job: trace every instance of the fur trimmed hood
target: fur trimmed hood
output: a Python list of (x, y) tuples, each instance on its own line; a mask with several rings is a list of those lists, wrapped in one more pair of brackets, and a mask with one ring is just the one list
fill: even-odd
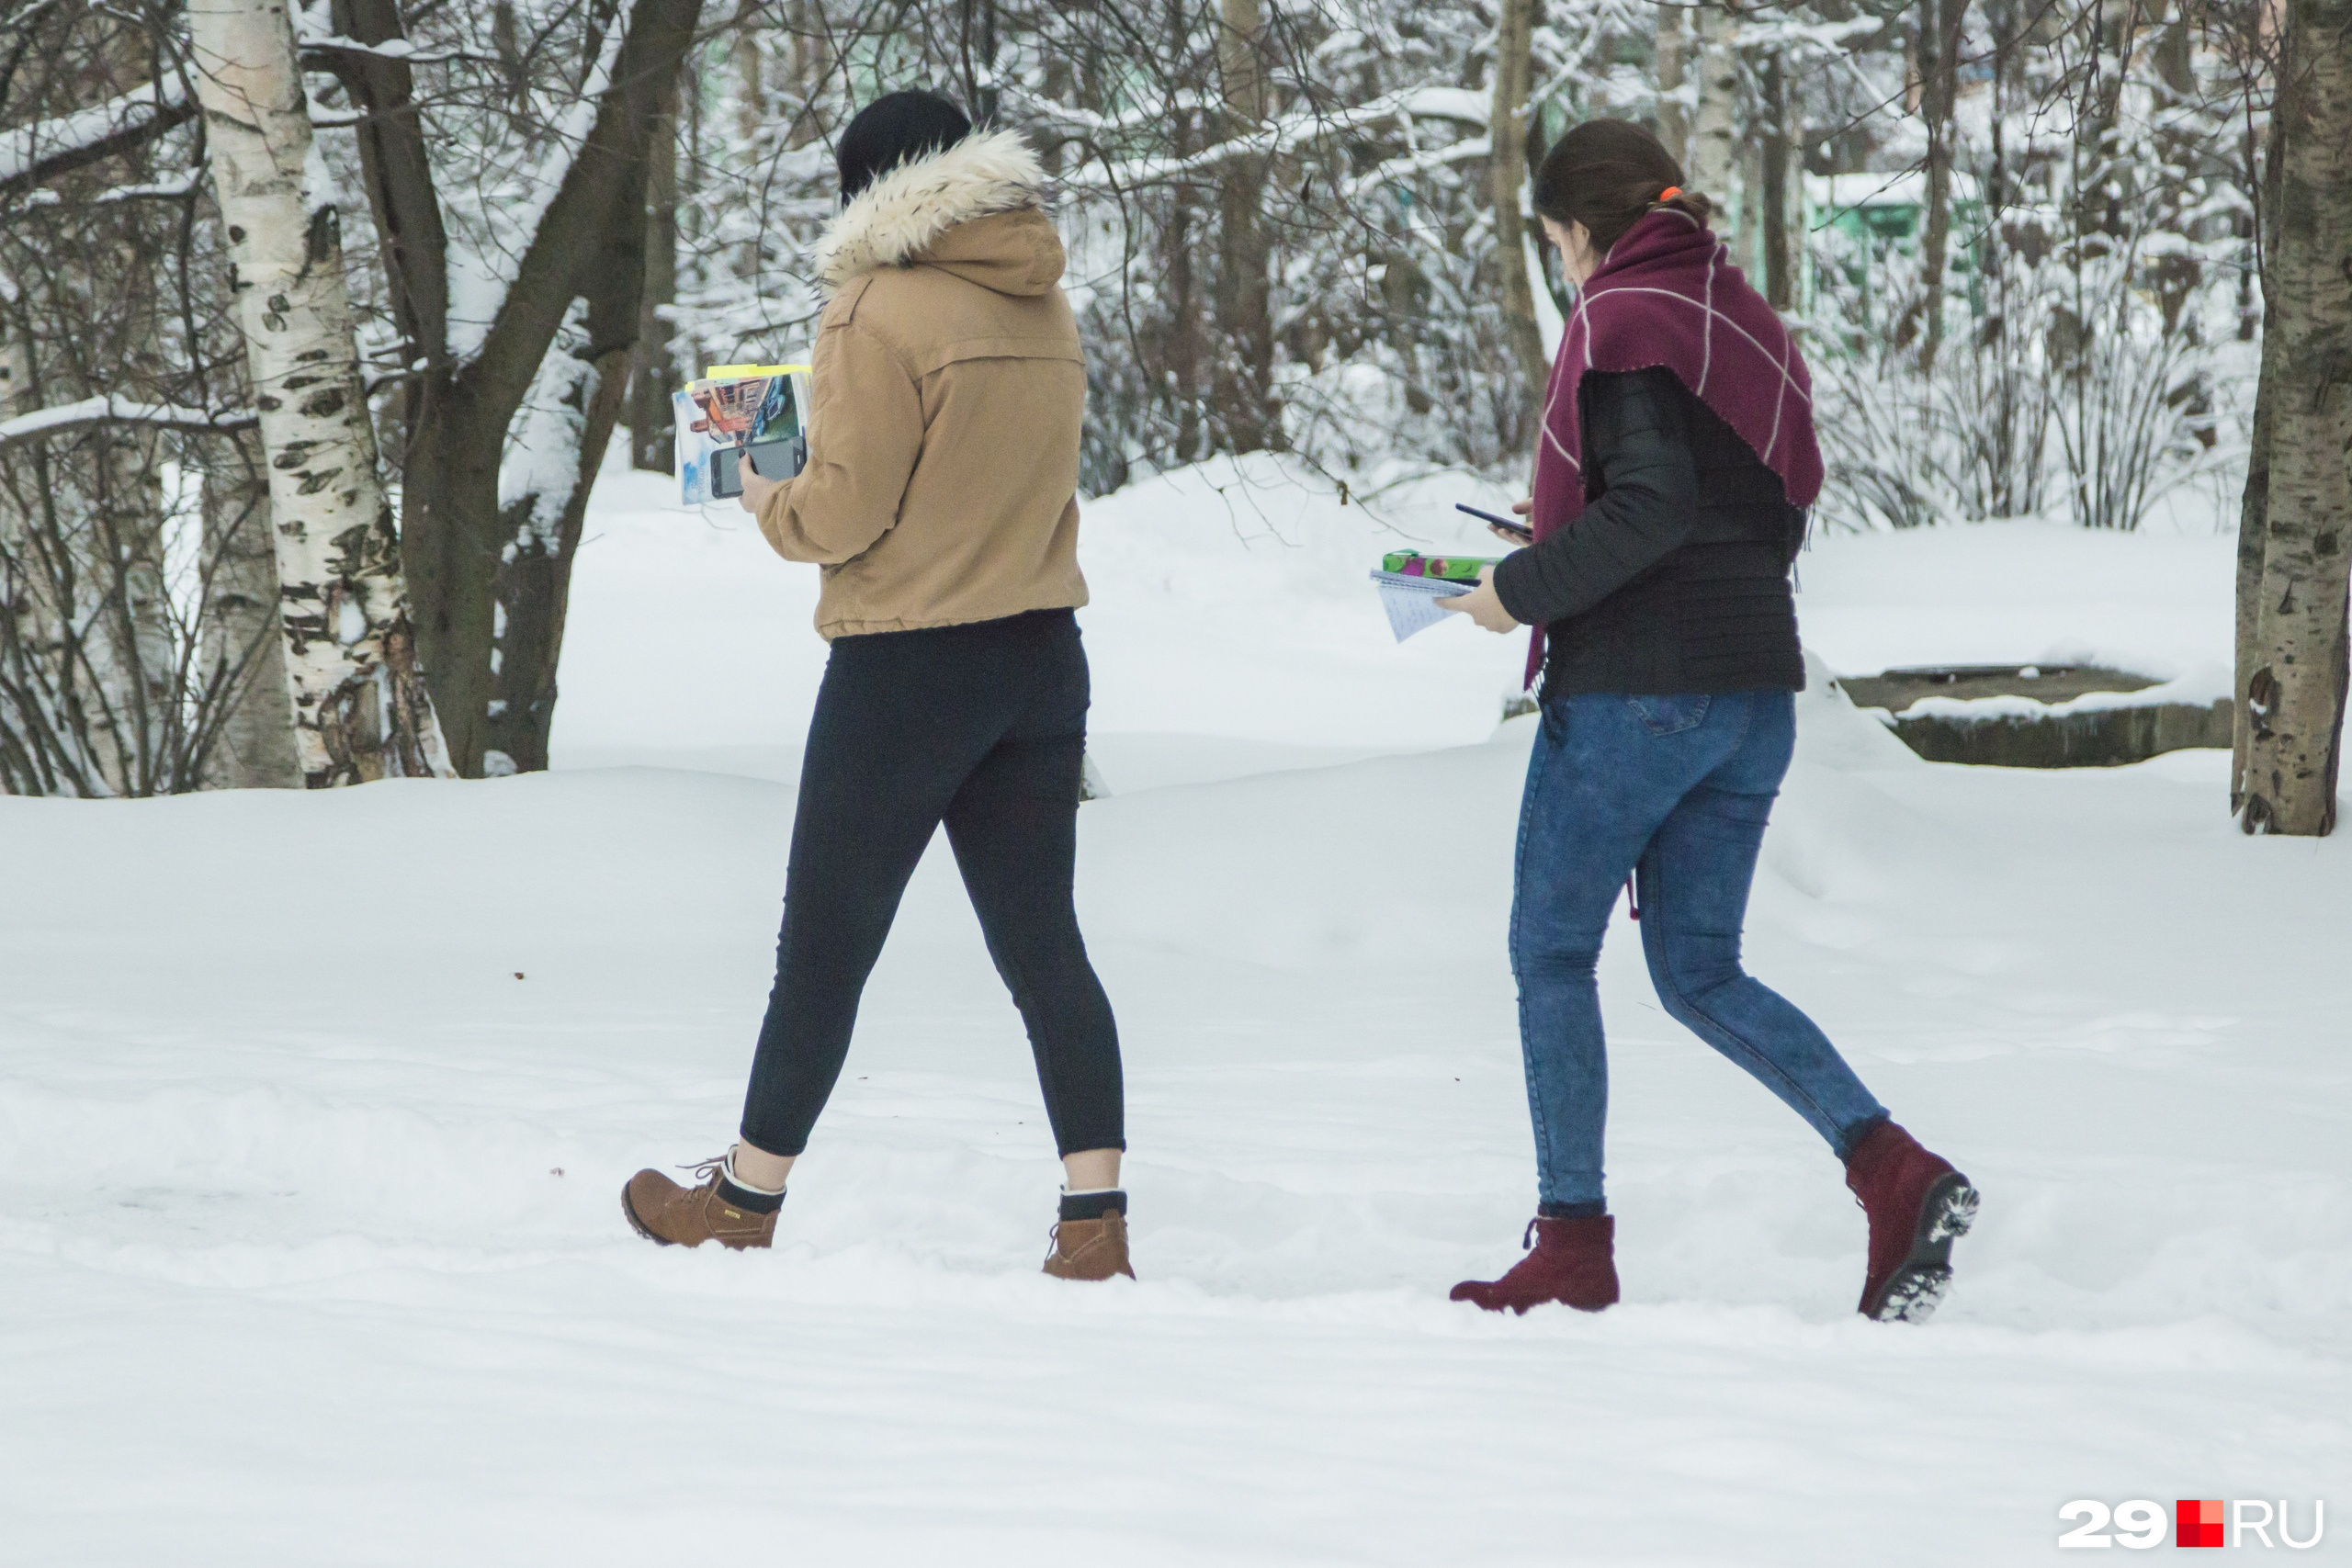
[[(835, 290), (861, 274), (913, 263), (956, 226), (993, 215), (1042, 208), (1046, 178), (1041, 164), (1016, 130), (973, 133), (955, 145), (904, 164), (875, 180), (832, 220), (814, 248), (814, 268), (823, 285)], [(1057, 240), (1053, 273), (1057, 278), (1061, 262)]]

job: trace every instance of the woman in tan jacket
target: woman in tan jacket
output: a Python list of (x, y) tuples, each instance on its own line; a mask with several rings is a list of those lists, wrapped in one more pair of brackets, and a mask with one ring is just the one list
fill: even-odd
[(1077, 478), (1086, 378), (1078, 332), (1059, 285), (1065, 252), (1042, 206), (1043, 171), (1015, 132), (977, 133), (952, 102), (925, 92), (880, 98), (854, 119), (837, 148), (844, 207), (817, 247), (818, 273), (832, 290), (814, 348), (808, 463), (797, 478), (775, 484), (747, 474), (743, 502), (777, 553), (822, 571), (817, 629), (832, 644), (807, 746), (790, 854), (777, 975), (754, 1061), (739, 1142), (689, 1189), (646, 1169), (624, 1188), (624, 1212), (639, 1233), (661, 1243), (768, 1247), (789, 1173), (843, 1065), (860, 994), (922, 851), (943, 822), (997, 966), (1023, 1017), (1067, 1178), (1047, 1273), (1083, 1280), (1131, 1273), (1118, 1172), (1125, 1144), (1121, 1067), (1114, 1016), (1086, 954), (1071, 901), (1075, 829), (1090, 685), (1074, 609), (1088, 601), (1076, 559)]

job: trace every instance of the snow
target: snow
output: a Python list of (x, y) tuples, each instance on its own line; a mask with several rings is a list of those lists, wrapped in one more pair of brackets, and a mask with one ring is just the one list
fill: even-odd
[[(1841, 211), (1883, 206), (1924, 209), (1927, 204), (1927, 178), (1923, 170), (1907, 169), (1890, 172), (1860, 172), (1826, 175), (1804, 175), (1806, 199), (1817, 210)], [(1968, 201), (1980, 199), (1975, 176), (1959, 169), (1950, 175), (1955, 199)]]
[(2235, 536), (2216, 530), (2208, 519), (2132, 534), (2087, 530), (2055, 522), (2004, 522), (1856, 536), (1816, 530), (1814, 547), (1799, 559), (1799, 615), (1806, 643), (1841, 673), (1860, 675), (1906, 666), (2003, 663), (2099, 664), (2171, 682), (2191, 682), (2213, 698), (2230, 694), (2233, 656)]
[(1491, 95), (1484, 91), (1437, 86), (1420, 86), (1408, 92), (1398, 104), (1403, 112), (1418, 118), (1453, 120), (1483, 128), (1487, 125), (1491, 113)]
[[(2219, 752), (2071, 773), (1927, 765), (1826, 687), (1826, 671), (1959, 659), (2193, 664), (2226, 642), (2229, 541), (1992, 527), (1818, 541), (1802, 604), (1817, 666), (1748, 933), (1752, 965), (1815, 1013), (1904, 1122), (1961, 1161), (1986, 1195), (1948, 1306), (1923, 1330), (1855, 1319), (1864, 1231), (1833, 1161), (1792, 1115), (1657, 1010), (1629, 926), (1604, 954), (1623, 1306), (1490, 1319), (1443, 1296), (1515, 1258), (1532, 1179), (1503, 928), (1527, 718), (1496, 724), (1523, 649), (1460, 623), (1396, 646), (1363, 572), (1382, 549), (1481, 545), (1450, 503), (1510, 499), (1465, 479), (1419, 479), (1352, 501), (1264, 461), (1164, 475), (1087, 508), (1098, 758), (1114, 795), (1082, 808), (1081, 910), (1127, 1049), (1137, 1285), (1073, 1288), (1038, 1276), (1057, 1175), (1022, 1039), (944, 854), (925, 861), (869, 991), (855, 1049), (766, 1256), (657, 1250), (627, 1232), (616, 1196), (629, 1171), (716, 1154), (730, 1132), (769, 976), (799, 735), (820, 670), (811, 575), (772, 558), (741, 513), (666, 510), (660, 479), (612, 472), (599, 487), (573, 595), (553, 774), (113, 804), (0, 799), (0, 1507), (11, 1562), (647, 1563), (754, 1551), (809, 1562), (2001, 1564), (2042, 1560), (2067, 1500), (2217, 1495), (2340, 1501), (2352, 1450), (2352, 1195), (2340, 987), (2347, 847), (2236, 834)], [(399, 874), (352, 877), (357, 848)]]
[(1464, 116), (1464, 103), (1438, 90), (1417, 86), (1385, 94), (1361, 104), (1335, 108), (1319, 106), (1266, 119), (1259, 128), (1189, 154), (1145, 156), (1091, 164), (1065, 175), (1060, 182), (1065, 191), (1116, 192), (1210, 168), (1242, 152), (1272, 157), (1324, 137), (1404, 116), (1422, 115), (1446, 119), (1465, 118), (1483, 125), (1487, 116), (1483, 107)]
[(2128, 692), (2093, 692), (2052, 704), (2018, 694), (1965, 699), (1926, 695), (1916, 700), (1894, 716), (1908, 719), (1934, 717), (1966, 722), (2015, 719), (2038, 721), (2128, 708), (2183, 705), (2201, 706), (2230, 699), (2229, 682), (2183, 679)]

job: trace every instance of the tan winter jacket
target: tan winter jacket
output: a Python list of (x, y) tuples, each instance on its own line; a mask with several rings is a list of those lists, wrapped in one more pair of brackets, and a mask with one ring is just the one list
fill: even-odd
[(1086, 379), (1075, 321), (1059, 287), (1065, 251), (1040, 205), (1044, 174), (1015, 131), (978, 135), (880, 177), (843, 209), (817, 247), (819, 276), (837, 291), (821, 317), (813, 355), (809, 453), (804, 472), (772, 494), (758, 516), (762, 531), (780, 555), (823, 568), (816, 629), (825, 637), (967, 623), (1088, 603), (1075, 552), (1079, 512), (1075, 498)]

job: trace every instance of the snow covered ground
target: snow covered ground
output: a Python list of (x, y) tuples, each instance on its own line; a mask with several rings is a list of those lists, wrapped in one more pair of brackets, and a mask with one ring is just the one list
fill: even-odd
[[(1604, 958), (1623, 1306), (1501, 1322), (1443, 1300), (1453, 1280), (1508, 1264), (1532, 1205), (1532, 1164), (1502, 932), (1526, 720), (1496, 727), (1521, 649), (1456, 624), (1394, 647), (1362, 574), (1381, 547), (1476, 543), (1447, 508), (1476, 487), (1435, 480), (1343, 508), (1262, 469), (1172, 475), (1091, 508), (1086, 546), (1104, 799), (1082, 812), (1081, 908), (1127, 1044), (1137, 1285), (1077, 1289), (1038, 1277), (1056, 1175), (1025, 1050), (944, 854), (926, 862), (875, 981), (848, 1071), (764, 1257), (655, 1250), (628, 1233), (616, 1197), (629, 1170), (716, 1154), (729, 1133), (768, 977), (798, 739), (820, 666), (808, 575), (773, 560), (739, 514), (666, 513), (650, 479), (608, 479), (581, 561), (554, 773), (484, 784), (95, 805), (0, 799), (0, 1553), (6, 1563), (675, 1563), (753, 1554), (795, 1563), (2029, 1563), (2053, 1554), (2066, 1500), (2223, 1496), (2352, 1503), (2352, 1059), (2342, 1009), (2352, 845), (2238, 838), (2215, 752), (2105, 773), (2013, 773), (1923, 764), (1816, 682), (1755, 905), (1752, 965), (1815, 1013), (1902, 1120), (1963, 1164), (1987, 1201), (1945, 1312), (1924, 1330), (1854, 1319), (1864, 1232), (1834, 1162), (1793, 1116), (1657, 1011), (1627, 928)], [(1804, 565), (1807, 641), (1828, 668), (2088, 656), (2172, 677), (2227, 658), (2230, 540), (2194, 533), (2109, 540), (2026, 525), (1821, 542)], [(383, 887), (356, 866), (388, 848), (407, 874)]]

